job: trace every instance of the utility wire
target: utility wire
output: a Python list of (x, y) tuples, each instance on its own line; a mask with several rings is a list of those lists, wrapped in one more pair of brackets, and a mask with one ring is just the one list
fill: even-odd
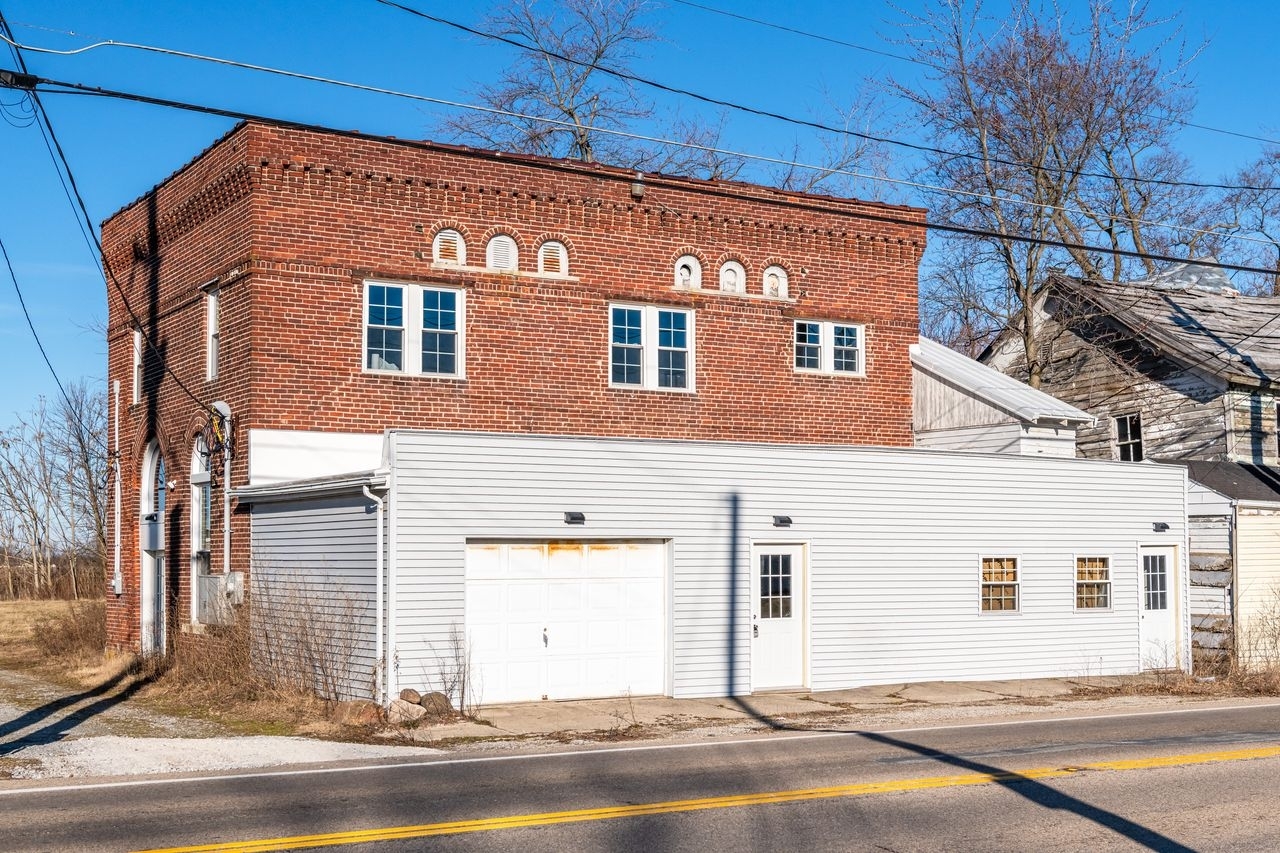
[(950, 158), (956, 158), (1006, 166), (1029, 171), (1075, 177), (1086, 177), (1166, 186), (1189, 187), (1203, 189), (1246, 190), (1271, 189), (1223, 184), (1177, 181), (1139, 177), (1135, 175), (1118, 175), (1039, 165), (949, 150), (851, 130), (749, 106), (670, 85), (607, 66), (581, 60), (498, 34), (486, 32), (452, 20), (424, 12), (391, 0), (373, 0), (375, 2), (472, 35), (500, 42), (523, 51), (537, 53), (554, 60), (601, 72), (619, 79), (724, 108), (833, 134), (850, 136), (868, 141)]
[[(282, 127), (374, 141), (397, 146), (429, 150), (435, 148), (433, 143), (401, 139), (332, 128), (317, 124), (283, 119), (242, 111), (203, 105), (69, 82), (37, 78), (37, 85), (57, 87), (43, 90), (50, 94), (78, 94), (123, 100)], [(797, 193), (790, 197), (765, 199), (766, 203), (798, 209), (835, 213), (865, 220), (912, 227), (922, 227), (935, 231), (1006, 240), (1015, 242), (1169, 263), (1187, 263), (1186, 258), (1125, 249), (1111, 248), (1022, 235), (1007, 234), (945, 222), (926, 222), (864, 210), (855, 212), (821, 204), (816, 200)], [(1274, 269), (1203, 260), (1198, 265), (1232, 271), (1274, 275)], [(620, 170), (616, 176), (601, 172), (600, 178), (632, 181), (630, 174)], [(730, 195), (728, 191), (718, 189), (709, 181), (703, 192), (709, 195)], [(551, 169), (571, 169), (576, 167), (559, 165), (554, 161), (543, 161), (540, 166)], [(485, 156), (485, 152), (478, 151), (475, 156)]]
[[(855, 43), (761, 19), (751, 17), (689, 0), (668, 0), (673, 3), (767, 28), (830, 44), (892, 59), (919, 65), (944, 74), (946, 69), (938, 65), (919, 58), (877, 49)], [(1280, 145), (1280, 141), (1250, 134), (1196, 123), (1173, 118), (1174, 122), (1185, 127), (1232, 136), (1273, 145)], [(1152, 117), (1144, 114), (1147, 119)]]
[[(74, 55), (101, 47), (118, 47), (207, 62), (247, 70), (460, 109), (483, 112), (506, 117), (544, 123), (572, 129), (578, 127), (572, 122), (435, 98), (396, 90), (174, 49), (126, 42), (106, 41), (67, 51), (62, 51), (23, 45), (24, 49), (60, 55)], [(1078, 215), (1092, 218), (1092, 214), (1080, 209), (1013, 198), (1004, 198), (983, 193), (908, 180), (742, 152), (685, 141), (665, 139), (608, 128), (590, 127), (592, 132), (617, 136), (645, 142), (689, 148), (719, 155), (884, 183), (992, 202)], [(1154, 220), (1125, 218), (1129, 224), (1163, 228), (1185, 235), (1215, 236), (1225, 239), (1274, 246), (1273, 241), (1244, 235), (1224, 233)], [(1240, 189), (1265, 189), (1236, 187)]]

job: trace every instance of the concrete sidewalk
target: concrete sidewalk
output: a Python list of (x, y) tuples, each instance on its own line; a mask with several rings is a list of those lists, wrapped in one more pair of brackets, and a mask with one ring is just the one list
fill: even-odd
[[(679, 699), (652, 696), (612, 699), (540, 702), (482, 706), (475, 714), (476, 720), (420, 726), (396, 732), (420, 742), (478, 739), (550, 739), (564, 742), (664, 737), (708, 729), (726, 730), (731, 733), (782, 728), (822, 730), (851, 725), (921, 724), (946, 719), (1060, 713), (1068, 702), (1077, 704), (1082, 694), (1108, 698), (1117, 689), (1148, 680), (1143, 676), (988, 681), (901, 683), (825, 692), (775, 692), (736, 698)], [(1177, 704), (1187, 701), (1175, 697), (1129, 696), (1127, 704)]]

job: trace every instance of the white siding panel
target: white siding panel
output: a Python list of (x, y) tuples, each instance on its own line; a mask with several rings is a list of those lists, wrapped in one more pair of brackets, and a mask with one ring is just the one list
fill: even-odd
[(1236, 598), (1237, 614), (1237, 640), (1241, 662), (1247, 665), (1280, 666), (1280, 512), (1240, 508), (1237, 517), (1237, 541), (1238, 545)]
[[(341, 699), (372, 698), (375, 664), (376, 515), (369, 500), (358, 496), (254, 504), (252, 512), (253, 553), (250, 576), (255, 649), (281, 657), (310, 674), (321, 690), (333, 689)], [(299, 656), (290, 650), (318, 638), (318, 652)]]
[[(1179, 468), (1048, 458), (860, 448), (823, 448), (694, 442), (567, 439), (479, 434), (393, 432), (400, 607), (398, 647), (402, 667), (430, 669), (432, 652), (463, 619), (463, 564), (467, 539), (661, 539), (671, 542), (671, 692), (678, 697), (749, 692), (751, 542), (795, 542), (809, 545), (810, 618), (809, 686), (824, 689), (906, 680), (1065, 676), (1138, 671), (1138, 547), (1147, 543), (1179, 546), (1179, 636), (1189, 643), (1185, 580), (1185, 473)], [(1021, 559), (1021, 613), (983, 615), (979, 609), (979, 557), (1012, 554)], [(1112, 560), (1113, 607), (1103, 612), (1074, 610), (1074, 554), (1107, 555)], [(585, 512), (586, 527), (565, 527), (565, 511)], [(790, 530), (772, 527), (775, 514), (793, 517)], [(1168, 532), (1152, 533), (1153, 521), (1169, 523)]]
[(914, 439), (916, 447), (940, 450), (1017, 454), (1021, 452), (1022, 438), (1020, 426), (1014, 423), (959, 427), (949, 429), (917, 430)]

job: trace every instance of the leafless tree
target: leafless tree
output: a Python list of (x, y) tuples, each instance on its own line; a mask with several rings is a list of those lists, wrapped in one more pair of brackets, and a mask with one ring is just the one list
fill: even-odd
[(1222, 215), (1231, 233), (1250, 237), (1263, 242), (1235, 244), (1244, 247), (1242, 260), (1249, 266), (1275, 269), (1271, 276), (1254, 274), (1242, 275), (1234, 282), (1242, 292), (1260, 295), (1280, 295), (1280, 149), (1272, 148), (1262, 153), (1259, 158), (1242, 169), (1230, 180), (1233, 185), (1247, 188), (1229, 191), (1224, 197)]
[[(1013, 0), (1012, 8), (988, 17), (979, 0), (938, 0), (909, 23), (907, 43), (916, 58), (934, 69), (930, 85), (895, 83), (890, 88), (912, 107), (913, 119), (927, 133), (936, 152), (927, 154), (924, 175), (929, 184), (947, 188), (929, 197), (935, 217), (981, 233), (945, 238), (968, 246), (955, 254), (971, 267), (963, 271), (943, 270), (926, 283), (925, 308), (977, 301), (959, 326), (983, 317), (992, 325), (966, 333), (980, 336), (1011, 323), (1021, 336), (1032, 385), (1039, 385), (1043, 364), (1034, 307), (1048, 267), (1063, 266), (1088, 277), (1119, 278), (1152, 273), (1156, 268), (1151, 259), (1126, 257), (1121, 251), (1185, 256), (1205, 215), (1203, 197), (1177, 182), (1187, 179), (1189, 164), (1170, 146), (1175, 126), (1192, 108), (1184, 51), (1170, 67), (1161, 58), (1179, 45), (1169, 21), (1152, 16), (1143, 0), (1121, 6), (1092, 0), (1080, 21), (1053, 5), (1046, 16), (1033, 0)], [(1063, 243), (1103, 247), (1100, 252), (1054, 246)], [(1174, 230), (1155, 227), (1156, 221), (1174, 223)]]

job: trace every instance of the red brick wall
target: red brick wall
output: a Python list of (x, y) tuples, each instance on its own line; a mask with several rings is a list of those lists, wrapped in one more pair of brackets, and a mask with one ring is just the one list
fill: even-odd
[[(379, 432), (389, 427), (813, 443), (911, 445), (911, 345), (917, 337), (917, 268), (924, 245), (923, 210), (783, 193), (763, 187), (643, 176), (643, 198), (632, 197), (633, 173), (613, 169), (246, 124), (103, 226), (107, 258), (170, 367), (203, 403), (226, 399), (235, 413), (238, 448), (231, 481), (246, 482), (246, 430), (257, 428)], [(467, 290), (466, 380), (363, 373), (363, 289), (366, 278), (448, 285)], [(128, 647), (137, 640), (137, 489), (143, 450), (152, 435), (160, 441), (177, 488), (168, 508), (182, 514), (189, 497), (189, 457), (203, 409), (157, 369), (140, 406), (129, 408), (121, 423), (126, 594), (111, 610), (112, 641)], [(693, 308), (696, 394), (618, 389), (608, 385), (610, 300)], [(793, 370), (793, 319), (840, 320), (866, 324), (866, 377), (801, 375)], [(432, 236), (444, 226), (466, 235), (469, 266), (484, 266), (484, 240), (495, 232), (511, 233), (520, 246), (519, 274), (432, 265)], [(204, 382), (204, 309), (201, 283), (222, 279), (222, 372), (217, 382)], [(130, 320), (117, 293), (110, 295), (109, 372), (130, 393)], [(188, 540), (170, 543), (177, 625), (190, 613)], [(569, 279), (537, 275), (536, 249), (548, 237), (569, 246)], [(686, 251), (703, 259), (703, 292), (675, 289), (673, 264)], [(745, 265), (749, 296), (722, 294), (715, 289), (720, 263), (729, 258)], [(789, 270), (791, 301), (763, 298), (760, 277), (770, 263)], [(232, 568), (247, 567), (247, 518), (236, 517)], [(220, 516), (215, 508), (214, 568), (221, 566)]]

